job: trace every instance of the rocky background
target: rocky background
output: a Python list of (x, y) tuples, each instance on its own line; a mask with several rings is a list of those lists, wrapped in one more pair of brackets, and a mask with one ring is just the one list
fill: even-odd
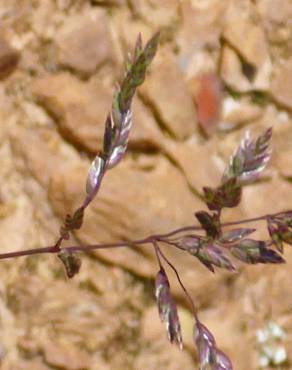
[[(127, 156), (118, 167), (108, 173), (98, 197), (88, 210), (83, 228), (73, 236), (73, 243), (105, 242), (138, 238), (157, 232), (162, 232), (193, 223), (193, 212), (205, 207), (199, 196), (203, 185), (216, 186), (229, 155), (234, 151), (243, 132), (248, 128), (255, 134), (270, 126), (274, 127), (273, 160), (258, 183), (245, 187), (241, 206), (224, 213), (225, 220), (233, 220), (292, 208), (292, 0), (0, 0), (0, 252), (4, 252), (53, 244), (65, 215), (72, 212), (84, 197), (86, 171), (101, 145), (105, 120), (114, 87), (121, 75), (126, 54), (140, 31), (145, 41), (158, 29), (162, 30), (161, 46), (147, 79), (137, 94), (134, 105), (134, 124)], [(82, 269), (78, 276), (69, 282), (57, 257), (48, 255), (0, 261), (0, 361), (2, 370), (122, 370), (159, 370), (197, 369), (197, 360), (192, 337), (192, 321), (187, 304), (174, 279), (172, 288), (179, 306), (185, 342), (185, 351), (180, 351), (168, 343), (154, 303), (153, 280), (158, 267), (150, 247), (104, 250), (82, 256)], [(219, 271), (213, 276), (193, 258), (172, 250), (165, 251), (175, 263), (197, 306), (202, 320), (215, 335), (220, 348), (231, 356), (236, 370), (271, 369), (292, 369), (292, 288), (291, 283), (292, 249), (286, 246), (287, 265), (281, 266), (240, 266), (237, 275)], [(261, 237), (265, 236), (265, 225), (259, 224)]]

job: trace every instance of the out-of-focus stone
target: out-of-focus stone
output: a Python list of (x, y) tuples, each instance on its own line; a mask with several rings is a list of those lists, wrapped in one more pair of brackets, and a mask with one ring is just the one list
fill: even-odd
[(221, 69), (220, 73), (223, 80), (227, 85), (236, 91), (246, 92), (252, 89), (252, 83), (248, 79), (243, 73), (242, 69), (242, 65), (240, 59), (234, 50), (227, 46), (224, 46), (222, 50), (222, 56)]
[(272, 181), (261, 183), (256, 184), (245, 187), (242, 196), (242, 200), (240, 206), (239, 206), (244, 213), (246, 218), (252, 217), (255, 215), (261, 215), (278, 212), (285, 210), (292, 209), (292, 200), (290, 196), (291, 190), (291, 185), (289, 182), (281, 180), (277, 178), (273, 178)]
[(70, 17), (61, 31), (57, 38), (58, 54), (58, 59), (60, 64), (68, 67), (80, 73), (89, 75), (95, 72), (98, 67), (105, 63), (111, 62), (112, 63), (114, 59), (112, 42), (106, 14), (104, 10), (99, 10), (86, 15), (77, 15), (74, 17)]
[[(230, 79), (237, 78), (235, 76), (232, 78), (232, 74), (241, 69), (241, 74), (245, 75), (251, 86), (237, 86), (238, 91), (244, 91), (249, 88), (263, 90), (267, 90), (269, 86), (272, 69), (272, 65), (269, 53), (267, 41), (263, 30), (257, 21), (257, 15), (255, 7), (248, 2), (240, 4), (231, 3), (226, 14), (225, 25), (223, 35), (224, 38), (233, 49), (233, 56), (227, 55), (223, 53), (223, 58), (222, 62), (224, 70), (229, 69)], [(242, 59), (241, 61), (234, 51), (235, 50)], [(227, 65), (224, 69), (225, 62)], [(236, 61), (235, 55), (238, 60)]]
[(212, 0), (203, 2), (195, 1), (185, 1), (181, 2), (181, 6), (182, 26), (179, 31), (178, 36), (178, 42), (182, 49), (182, 52), (186, 57), (196, 49), (206, 46), (214, 48), (218, 47), (220, 37), (224, 23), (224, 15), (226, 11), (226, 7), (228, 6), (228, 1)]
[[(42, 40), (46, 39), (51, 41), (55, 37), (57, 32), (56, 29), (56, 17), (60, 17), (60, 13), (57, 12), (56, 6), (61, 6), (48, 0), (44, 0), (38, 3), (37, 9), (36, 7), (32, 13), (31, 9), (28, 5), (25, 11), (30, 13), (30, 30), (32, 31), (30, 34), (32, 40), (35, 40), (35, 35), (40, 36)], [(21, 37), (17, 40), (22, 44), (22, 48), (24, 48), (25, 37)], [(25, 21), (23, 18), (22, 22), (25, 23)], [(63, 6), (65, 1), (63, 0)]]
[(260, 106), (253, 103), (247, 98), (238, 99), (236, 100), (229, 96), (224, 99), (223, 104), (222, 121), (220, 124), (220, 129), (224, 130), (228, 130), (240, 125), (254, 121), (258, 119), (262, 116), (262, 110)]
[[(165, 323), (162, 323), (159, 317), (157, 305), (153, 305), (148, 308), (144, 311), (143, 316), (141, 322), (141, 338), (149, 344), (158, 343), (165, 346), (169, 345), (169, 341), (167, 337), (167, 332), (165, 327)], [(191, 352), (195, 352), (195, 346), (193, 338), (193, 329), (194, 319), (189, 311), (177, 305), (180, 322), (183, 340), (184, 348), (183, 352), (187, 353), (186, 348)], [(176, 346), (168, 348), (173, 354), (174, 356), (177, 351)]]
[[(132, 15), (129, 7), (121, 7), (118, 12), (112, 12), (111, 17), (111, 25), (114, 31), (112, 35), (119, 35), (119, 38), (122, 42), (123, 48), (123, 52), (119, 49), (120, 53), (116, 53), (117, 58), (120, 65), (124, 65), (124, 58), (128, 52), (133, 50), (138, 35), (141, 34), (143, 42), (150, 39), (155, 31), (145, 23), (141, 17), (136, 16), (136, 12), (135, 8), (139, 6), (138, 2), (134, 0), (134, 4), (133, 7), (130, 3), (130, 0), (128, 0), (129, 6), (132, 10)], [(128, 22), (130, 18), (132, 21)], [(151, 66), (152, 69), (152, 63)]]
[(106, 6), (120, 6), (125, 5), (125, 1), (127, 0), (92, 0), (93, 5), (94, 4)]
[(5, 39), (1, 38), (0, 39), (0, 79), (2, 79), (10, 75), (15, 69), (19, 61), (20, 57), (20, 55), (18, 51), (12, 47), (10, 45)]
[(292, 140), (291, 121), (286, 122), (288, 123), (283, 123), (275, 127), (274, 131), (273, 140), (273, 153), (271, 161), (273, 166), (277, 169), (282, 176), (291, 179), (292, 177), (292, 153), (291, 142)]
[(136, 15), (143, 18), (146, 22), (156, 28), (175, 28), (178, 22), (179, 18), (179, 11), (180, 1), (176, 0), (161, 0), (158, 2), (150, 0), (143, 1), (139, 0), (130, 0), (131, 7)]
[(181, 351), (178, 347), (174, 346), (168, 347), (171, 345), (162, 339), (155, 342), (149, 343), (143, 347), (142, 347), (140, 352), (135, 356), (134, 360), (133, 369), (139, 369), (150, 370), (157, 369), (178, 370), (182, 369), (186, 370), (190, 370), (194, 369), (194, 362), (191, 355), (186, 351)]
[[(161, 57), (157, 56), (149, 75), (144, 83), (139, 90), (145, 102), (151, 106), (161, 126), (168, 131), (171, 135), (180, 140), (184, 140), (195, 132), (196, 123), (197, 121), (195, 107), (181, 72), (178, 67), (175, 60), (171, 55), (168, 54)], [(181, 110), (179, 107), (185, 107)]]
[(156, 305), (153, 305), (148, 308), (144, 311), (143, 316), (141, 323), (141, 334), (144, 339), (149, 342), (151, 342), (163, 337), (167, 340), (167, 337), (165, 329), (164, 323), (162, 323), (159, 317), (158, 309)]
[(161, 147), (161, 144), (164, 139), (164, 136), (160, 130), (150, 109), (138, 98), (134, 98), (132, 106), (133, 110), (133, 125), (131, 130), (129, 143), (128, 145), (130, 149), (135, 149), (146, 150), (157, 149)]
[(199, 192), (202, 191), (203, 186), (217, 186), (219, 183), (224, 169), (224, 165), (218, 157), (216, 153), (216, 143), (212, 139), (204, 144), (198, 144), (193, 136), (191, 139), (183, 143), (178, 143), (167, 141), (163, 142), (164, 150), (171, 158), (174, 163), (176, 163), (183, 173), (191, 187)]
[(236, 7), (234, 2), (229, 8), (227, 13), (223, 36), (240, 54), (245, 60), (253, 65), (259, 70), (269, 57), (268, 48), (264, 33), (256, 19), (256, 14), (255, 9), (251, 6), (240, 5)]
[(235, 51), (235, 50), (225, 45), (222, 51), (221, 76), (225, 83), (230, 87), (236, 91), (241, 92), (248, 92), (252, 90), (262, 90), (267, 91), (270, 85), (270, 77), (272, 65), (268, 58), (259, 70), (255, 69), (251, 64), (247, 64), (241, 60), (239, 56)]
[(292, 149), (290, 148), (291, 149), (279, 151), (278, 154), (275, 154), (275, 161), (274, 159), (275, 166), (279, 171), (282, 176), (291, 179), (292, 177)]
[(89, 85), (80, 81), (75, 77), (67, 73), (59, 73), (59, 74), (47, 76), (34, 81), (32, 85), (32, 94), (36, 97), (37, 101), (45, 107), (56, 118), (56, 122), (62, 134), (70, 141), (90, 151), (95, 153), (101, 148), (103, 139), (104, 125), (109, 108), (111, 104), (111, 90), (102, 84), (93, 88)]
[(64, 10), (68, 9), (70, 6), (72, 2), (71, 0), (57, 0), (57, 5), (59, 9)]
[(292, 4), (290, 0), (259, 0), (257, 3), (257, 8), (259, 9), (260, 13), (264, 18), (264, 21), (271, 21), (278, 24), (283, 23), (283, 24), (287, 24), (291, 23), (292, 11)]
[(264, 26), (269, 40), (273, 43), (278, 43), (282, 49), (291, 50), (292, 44), (292, 29), (291, 25), (292, 15), (292, 4), (290, 0), (260, 0), (256, 2), (257, 8), (261, 17), (261, 20)]
[(292, 111), (292, 58), (279, 63), (275, 68), (274, 76), (273, 76), (270, 93), (277, 102)]
[(84, 351), (82, 351), (75, 346), (71, 343), (64, 343), (53, 341), (52, 342), (48, 342), (43, 345), (43, 350), (45, 359), (48, 364), (55, 367), (67, 370), (81, 370), (89, 368), (91, 363), (90, 355)]
[[(37, 101), (41, 104), (56, 118), (56, 122), (62, 134), (70, 141), (80, 147), (84, 148), (90, 152), (95, 153), (102, 148), (104, 129), (106, 117), (111, 107), (112, 93), (112, 89), (98, 82), (90, 83), (84, 83), (66, 72), (37, 79), (32, 85), (32, 94), (36, 97)], [(133, 126), (130, 138), (130, 147), (144, 149), (153, 149), (159, 147), (159, 142), (163, 139), (150, 110), (136, 98), (133, 105)]]
[(7, 96), (5, 87), (0, 85), (0, 141), (2, 144), (9, 133), (9, 125), (5, 124), (9, 118), (13, 117), (14, 108), (13, 105), (13, 99), (9, 96)]
[[(29, 129), (19, 128), (10, 133), (11, 145), (13, 153), (15, 157), (15, 163), (19, 171), (21, 171), (24, 175), (30, 173), (45, 189), (49, 183), (51, 173), (56, 170), (61, 172), (63, 167), (67, 165), (69, 158), (61, 155), (60, 151), (61, 141), (54, 131), (49, 129)], [(46, 160), (41, 160), (42, 156)]]
[[(50, 370), (50, 366), (43, 363), (42, 359), (37, 359), (33, 360), (21, 360), (15, 361), (15, 366), (12, 364), (10, 364), (10, 368), (16, 368), (19, 370), (28, 370), (26, 369), (35, 370)], [(3, 369), (5, 366), (4, 364), (4, 366)]]

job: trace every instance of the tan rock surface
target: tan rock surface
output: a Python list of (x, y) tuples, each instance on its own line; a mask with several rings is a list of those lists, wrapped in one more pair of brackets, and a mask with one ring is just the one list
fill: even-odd
[(261, 117), (263, 113), (261, 107), (255, 103), (250, 99), (246, 98), (240, 99), (235, 99), (231, 97), (227, 97), (223, 102), (222, 117), (222, 121), (219, 128), (228, 130), (241, 125), (256, 121)]
[(256, 5), (259, 13), (261, 17), (266, 34), (270, 42), (276, 45), (280, 43), (285, 43), (281, 49), (276, 53), (277, 55), (285, 53), (286, 54), (292, 51), (292, 43), (291, 39), (292, 31), (291, 23), (292, 15), (292, 5), (290, 0), (261, 0), (256, 3)]
[(235, 48), (246, 61), (252, 64), (258, 69), (259, 69), (266, 63), (269, 58), (268, 45), (262, 28), (257, 19), (256, 9), (247, 1), (241, 1), (238, 5), (232, 2), (226, 14), (226, 23), (224, 29), (223, 36), (232, 47)]
[(203, 47), (207, 46), (214, 48), (218, 46), (220, 37), (223, 30), (225, 14), (229, 4), (229, 1), (212, 0), (208, 0), (204, 2), (196, 1), (185, 1), (181, 3), (182, 26), (178, 31), (178, 41), (182, 48), (183, 54), (187, 55)]
[(20, 56), (19, 52), (10, 45), (5, 39), (1, 38), (0, 41), (0, 80), (8, 76), (16, 67), (20, 58)]
[(183, 143), (167, 142), (163, 143), (166, 152), (174, 163), (180, 168), (191, 187), (198, 192), (202, 192), (203, 186), (216, 186), (220, 181), (224, 167), (223, 163), (217, 155), (214, 141), (210, 140), (210, 141), (202, 144), (196, 142), (196, 140), (193, 136), (191, 139)]
[(112, 42), (109, 26), (106, 13), (103, 9), (89, 14), (79, 15), (70, 18), (64, 25), (58, 36), (57, 42), (59, 63), (64, 66), (71, 68), (77, 72), (87, 75), (94, 73), (98, 67), (105, 63), (110, 63), (114, 61)]
[(272, 82), (271, 89), (271, 93), (273, 97), (279, 104), (283, 105), (286, 109), (292, 110), (292, 102), (291, 104), (292, 98), (292, 58), (281, 62), (276, 66), (274, 76)]
[[(140, 90), (141, 95), (143, 99), (153, 110), (162, 128), (163, 129), (176, 139), (181, 140), (188, 138), (195, 132), (196, 122), (196, 114), (194, 104), (183, 80), (183, 76), (174, 58), (165, 56), (159, 56), (153, 66), (153, 67), (148, 77)], [(178, 106), (183, 106), (184, 110), (177, 110)]]
[[(52, 114), (57, 118), (57, 122), (60, 130), (69, 141), (73, 141), (74, 143), (91, 151), (96, 152), (101, 146), (104, 128), (104, 124), (111, 101), (111, 90), (102, 84), (96, 89), (90, 89), (87, 85), (68, 73), (63, 73), (45, 77), (35, 81), (32, 86), (32, 93), (41, 104)], [(86, 123), (81, 125), (80, 122)]]
[[(82, 82), (75, 77), (67, 73), (59, 73), (59, 74), (47, 76), (34, 81), (32, 85), (32, 94), (41, 105), (56, 118), (56, 122), (60, 131), (65, 138), (70, 142), (93, 153), (95, 153), (102, 148), (103, 137), (104, 133), (104, 124), (111, 105), (112, 89), (102, 83), (86, 83)], [(159, 147), (159, 140), (161, 136), (151, 113), (143, 103), (136, 99), (133, 105), (133, 118), (134, 124), (130, 146), (143, 149)]]
[[(235, 2), (232, 2), (226, 13), (225, 25), (223, 33), (223, 36), (227, 43), (233, 50), (226, 49), (222, 61), (222, 67), (230, 79), (238, 79), (238, 84), (236, 90), (243, 91), (241, 85), (246, 85), (245, 90), (251, 89), (266, 90), (269, 88), (272, 69), (272, 65), (268, 46), (264, 31), (258, 19), (256, 8), (248, 1), (241, 1), (237, 6)], [(241, 79), (239, 77), (241, 68)], [(243, 82), (244, 78), (248, 81)], [(247, 86), (249, 82), (250, 87)], [(241, 61), (239, 57), (243, 59)]]
[(271, 67), (272, 69), (271, 62), (268, 60), (258, 71), (250, 64), (245, 64), (240, 58), (237, 52), (232, 48), (225, 46), (222, 51), (222, 55), (221, 74), (223, 81), (232, 89), (238, 92), (245, 93), (254, 90), (263, 90), (265, 91), (269, 89), (270, 83)]

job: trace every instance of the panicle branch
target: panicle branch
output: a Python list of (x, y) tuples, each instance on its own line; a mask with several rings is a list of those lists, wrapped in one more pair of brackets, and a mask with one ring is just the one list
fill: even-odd
[[(150, 245), (154, 247), (159, 268), (155, 282), (155, 293), (160, 319), (165, 324), (169, 341), (178, 345), (182, 349), (183, 345), (182, 334), (177, 307), (171, 292), (171, 286), (164, 266), (165, 262), (174, 273), (190, 305), (194, 320), (194, 340), (198, 350), (200, 366), (200, 370), (232, 370), (232, 365), (228, 357), (218, 348), (214, 337), (208, 329), (200, 322), (194, 301), (185, 286), (176, 267), (161, 250), (160, 243), (187, 253), (194, 257), (210, 271), (215, 273), (215, 268), (222, 268), (232, 272), (237, 271), (233, 258), (247, 264), (280, 264), (285, 262), (282, 256), (285, 243), (292, 245), (292, 210), (224, 223), (222, 217), (224, 209), (236, 207), (241, 201), (243, 185), (257, 180), (271, 157), (270, 143), (272, 135), (272, 128), (267, 129), (254, 140), (248, 131), (226, 166), (218, 187), (203, 187), (204, 200), (209, 211), (199, 210), (195, 214), (198, 224), (182, 227), (163, 234), (155, 234), (142, 239), (123, 242), (83, 245), (62, 246), (63, 241), (70, 239), (70, 233), (82, 227), (85, 210), (93, 200), (98, 192), (107, 170), (114, 168), (122, 160), (127, 148), (132, 121), (131, 103), (137, 87), (143, 83), (147, 70), (155, 55), (159, 40), (159, 33), (156, 33), (143, 48), (141, 36), (138, 36), (134, 51), (127, 61), (124, 77), (114, 94), (111, 109), (106, 119), (102, 151), (94, 159), (89, 170), (86, 182), (86, 193), (83, 203), (72, 215), (67, 215), (56, 243), (51, 246), (0, 254), (0, 259), (7, 259), (25, 256), (50, 253), (56, 254), (64, 266), (68, 277), (72, 278), (80, 271), (81, 259), (76, 256), (76, 252), (85, 252), (100, 249)], [(251, 238), (254, 228), (241, 227), (229, 228), (250, 223), (264, 220), (267, 224), (268, 240), (256, 240)]]

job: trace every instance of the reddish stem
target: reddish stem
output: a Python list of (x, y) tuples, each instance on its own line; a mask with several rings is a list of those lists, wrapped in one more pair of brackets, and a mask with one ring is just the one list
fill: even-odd
[[(85, 252), (99, 249), (103, 249), (125, 247), (132, 245), (143, 245), (159, 241), (177, 234), (187, 231), (198, 231), (203, 230), (201, 226), (186, 226), (164, 234), (157, 234), (151, 235), (143, 239), (125, 242), (110, 243), (96, 244), (86, 245), (72, 246), (61, 248), (68, 251), (72, 253), (77, 252)], [(14, 258), (22, 256), (51, 253), (56, 253), (60, 252), (60, 243), (50, 246), (43, 247), (31, 249), (0, 254), (0, 259), (5, 259)], [(284, 211), (275, 213), (242, 220), (229, 222), (221, 224), (222, 227), (231, 226), (258, 221), (263, 221), (270, 217), (274, 217), (286, 213)], [(288, 212), (292, 212), (292, 211), (285, 211)]]

